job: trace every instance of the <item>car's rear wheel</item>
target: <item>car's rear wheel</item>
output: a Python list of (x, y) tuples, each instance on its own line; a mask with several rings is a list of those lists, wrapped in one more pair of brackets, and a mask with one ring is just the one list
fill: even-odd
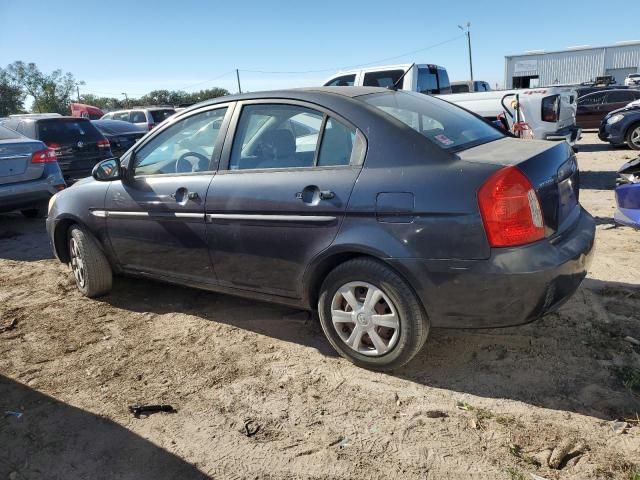
[(329, 341), (339, 354), (361, 367), (382, 371), (397, 369), (411, 360), (425, 343), (429, 329), (428, 318), (417, 296), (406, 282), (395, 272), (381, 262), (368, 258), (359, 258), (343, 263), (329, 273), (322, 285), (318, 305), (321, 326)]
[(627, 145), (631, 148), (635, 150), (640, 150), (640, 123), (633, 125), (629, 128), (627, 133), (626, 140)]
[(22, 215), (29, 219), (41, 218), (45, 217), (47, 212), (47, 206), (44, 204), (40, 204), (33, 208), (25, 209), (21, 210)]
[(112, 271), (109, 263), (104, 253), (99, 247), (96, 241), (90, 233), (84, 228), (74, 224), (69, 230), (68, 237), (68, 241), (70, 264), (75, 280), (77, 286), (83, 295), (92, 298), (101, 296), (110, 292), (112, 285)]

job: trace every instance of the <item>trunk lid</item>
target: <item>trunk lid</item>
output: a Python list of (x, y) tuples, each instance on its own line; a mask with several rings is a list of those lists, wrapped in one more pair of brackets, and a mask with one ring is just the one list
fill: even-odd
[(32, 153), (47, 148), (41, 142), (30, 140), (15, 139), (11, 140), (0, 141), (0, 185), (10, 184), (38, 179), (43, 175), (44, 169), (44, 164), (37, 164), (31, 163)]
[(577, 220), (579, 213), (579, 173), (574, 152), (566, 142), (528, 141), (511, 138), (506, 138), (481, 145), (458, 153), (459, 158), (468, 162), (493, 164), (501, 166), (517, 166), (529, 180), (536, 192), (543, 215), (545, 227), (545, 235), (549, 237), (567, 229)]

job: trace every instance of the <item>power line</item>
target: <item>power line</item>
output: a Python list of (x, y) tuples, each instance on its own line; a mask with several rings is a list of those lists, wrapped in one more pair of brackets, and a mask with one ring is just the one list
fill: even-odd
[(335, 68), (336, 67), (318, 70), (294, 71), (274, 71), (254, 70), (240, 69), (241, 72), (267, 74), (298, 74), (321, 73), (329, 72), (352, 69), (384, 62), (404, 57), (418, 53), (435, 48), (462, 38), (466, 36), (466, 33), (429, 46), (390, 57), (388, 57), (365, 63)]

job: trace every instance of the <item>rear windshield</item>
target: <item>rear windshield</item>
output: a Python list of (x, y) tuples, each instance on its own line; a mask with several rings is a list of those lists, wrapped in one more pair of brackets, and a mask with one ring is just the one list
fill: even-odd
[(175, 113), (175, 109), (164, 109), (162, 110), (151, 110), (150, 112), (153, 119), (155, 123), (159, 123), (163, 121)]
[(81, 140), (87, 142), (95, 142), (103, 137), (93, 125), (86, 119), (65, 119), (55, 119), (39, 120), (38, 125), (39, 139), (46, 143), (73, 143)]
[(390, 92), (386, 93), (366, 95), (361, 97), (365, 102), (378, 108), (391, 117), (409, 126), (443, 149), (457, 151), (504, 137), (496, 128), (461, 108), (442, 100), (413, 92)]
[(18, 133), (10, 129), (0, 126), (0, 140), (19, 139), (23, 137)]

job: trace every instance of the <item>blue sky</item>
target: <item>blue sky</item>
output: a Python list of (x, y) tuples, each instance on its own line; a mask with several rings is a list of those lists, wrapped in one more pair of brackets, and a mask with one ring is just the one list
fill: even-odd
[(432, 46), (418, 53), (403, 56), (383, 63), (436, 63), (446, 67), (452, 80), (468, 79), (468, 62), (466, 40), (456, 25), (471, 21), (474, 78), (503, 83), (504, 55), (539, 49), (552, 50), (578, 45), (604, 46), (619, 41), (640, 39), (640, 1), (635, 0), (616, 4), (592, 0), (538, 1), (522, 2), (459, 0), (454, 2), (404, 1), (263, 1), (127, 0), (0, 0), (0, 66), (19, 60), (34, 62), (45, 72), (61, 67), (87, 83), (80, 91), (119, 97), (122, 91), (134, 97), (159, 88), (193, 90), (217, 86), (237, 91), (234, 69), (239, 68), (243, 89), (252, 91), (285, 87), (317, 85), (339, 68), (373, 62)]

